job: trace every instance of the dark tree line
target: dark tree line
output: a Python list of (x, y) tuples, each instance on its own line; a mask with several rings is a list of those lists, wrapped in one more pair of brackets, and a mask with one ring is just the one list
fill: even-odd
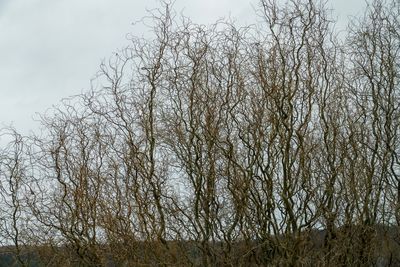
[(320, 1), (292, 0), (281, 6), (273, 0), (261, 0), (257, 13), (258, 25), (239, 28), (224, 20), (208, 26), (194, 24), (188, 18), (176, 15), (168, 4), (151, 13), (153, 39), (132, 38), (130, 46), (103, 63), (94, 87), (86, 93), (63, 101), (61, 105), (41, 117), (42, 131), (36, 135), (22, 136), (13, 129), (1, 129), (1, 137), (10, 141), (0, 149), (0, 253), (11, 253), (17, 266), (39, 265), (44, 266), (395, 266), (400, 265), (400, 7), (398, 0), (372, 1), (361, 18), (353, 19), (344, 37), (339, 38), (327, 8)]

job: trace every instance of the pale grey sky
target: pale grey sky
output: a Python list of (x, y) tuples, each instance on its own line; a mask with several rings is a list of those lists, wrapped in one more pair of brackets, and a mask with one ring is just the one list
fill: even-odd
[[(140, 34), (143, 29), (138, 26), (132, 26), (132, 22), (136, 21), (146, 15), (146, 8), (151, 9), (159, 6), (159, 2), (155, 0), (12, 0), (0, 0), (0, 125), (8, 125), (12, 123), (16, 128), (24, 133), (37, 128), (37, 124), (33, 122), (32, 118), (36, 112), (42, 113), (65, 97), (83, 92), (90, 88), (90, 80), (95, 74), (102, 59), (107, 58), (115, 51), (129, 43), (126, 39), (126, 33)], [(175, 0), (175, 7), (177, 11), (184, 10), (184, 14), (197, 23), (210, 23), (221, 17), (231, 16), (241, 22), (251, 23), (255, 21), (253, 6), (257, 6), (257, 0)], [(328, 5), (336, 10), (341, 25), (345, 25), (347, 16), (361, 14), (365, 4), (365, 0), (330, 0)]]

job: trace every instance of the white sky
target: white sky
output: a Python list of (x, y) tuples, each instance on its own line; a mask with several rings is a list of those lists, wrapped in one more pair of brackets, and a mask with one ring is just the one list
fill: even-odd
[[(42, 113), (53, 105), (58, 103), (60, 99), (86, 91), (90, 86), (90, 80), (95, 74), (102, 59), (107, 58), (115, 51), (129, 43), (126, 39), (126, 34), (130, 33), (142, 35), (140, 26), (132, 26), (132, 22), (136, 21), (146, 15), (146, 9), (158, 7), (160, 3), (154, 0), (0, 0), (0, 126), (11, 124), (24, 133), (37, 128), (37, 124), (32, 119), (36, 112)], [(175, 8), (178, 12), (183, 9), (183, 13), (197, 23), (210, 23), (221, 17), (231, 16), (241, 22), (254, 23), (255, 19), (253, 6), (257, 6), (257, 0), (175, 0)], [(338, 16), (340, 25), (345, 25), (347, 16), (360, 14), (365, 6), (364, 0), (329, 0), (329, 6), (335, 9)]]

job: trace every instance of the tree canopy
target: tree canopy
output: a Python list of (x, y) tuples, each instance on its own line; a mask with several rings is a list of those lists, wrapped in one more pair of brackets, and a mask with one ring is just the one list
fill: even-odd
[(177, 15), (168, 3), (150, 14), (153, 38), (132, 38), (131, 45), (103, 63), (92, 89), (83, 94), (64, 100), (63, 104), (41, 117), (42, 132), (23, 137), (15, 129), (2, 129), (0, 134), (12, 140), (0, 149), (0, 243), (5, 253), (11, 253), (18, 264), (27, 266), (34, 263), (45, 266), (101, 266), (109, 264), (132, 266), (371, 266), (396, 266), (400, 263), (400, 5), (398, 1), (371, 1), (363, 17), (352, 19), (344, 38), (339, 38), (326, 6), (321, 1), (291, 0), (280, 6), (273, 0), (260, 0), (256, 15), (263, 21), (255, 26), (236, 27), (234, 23), (222, 20), (208, 26), (193, 24), (189, 18)]

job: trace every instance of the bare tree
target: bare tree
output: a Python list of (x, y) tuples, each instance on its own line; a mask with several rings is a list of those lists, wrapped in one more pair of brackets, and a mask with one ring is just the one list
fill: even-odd
[(372, 1), (362, 19), (353, 21), (345, 40), (338, 38), (327, 8), (322, 1), (291, 0), (282, 5), (273, 0), (261, 0), (257, 13), (260, 24), (239, 28), (231, 21), (221, 20), (207, 26), (193, 23), (187, 17), (175, 15), (169, 3), (163, 3), (162, 9), (150, 11), (151, 39), (132, 38), (130, 45), (103, 63), (90, 91), (63, 101), (60, 105), (41, 117), (42, 133), (23, 138), (13, 129), (6, 134), (14, 139), (0, 151), (1, 210), (3, 215), (0, 231), (3, 246), (9, 245), (20, 265), (29, 265), (28, 259), (35, 259), (45, 266), (98, 266), (109, 265), (134, 266), (338, 266), (396, 266), (400, 260), (399, 220), (400, 216), (399, 100), (400, 6), (396, 1)]

